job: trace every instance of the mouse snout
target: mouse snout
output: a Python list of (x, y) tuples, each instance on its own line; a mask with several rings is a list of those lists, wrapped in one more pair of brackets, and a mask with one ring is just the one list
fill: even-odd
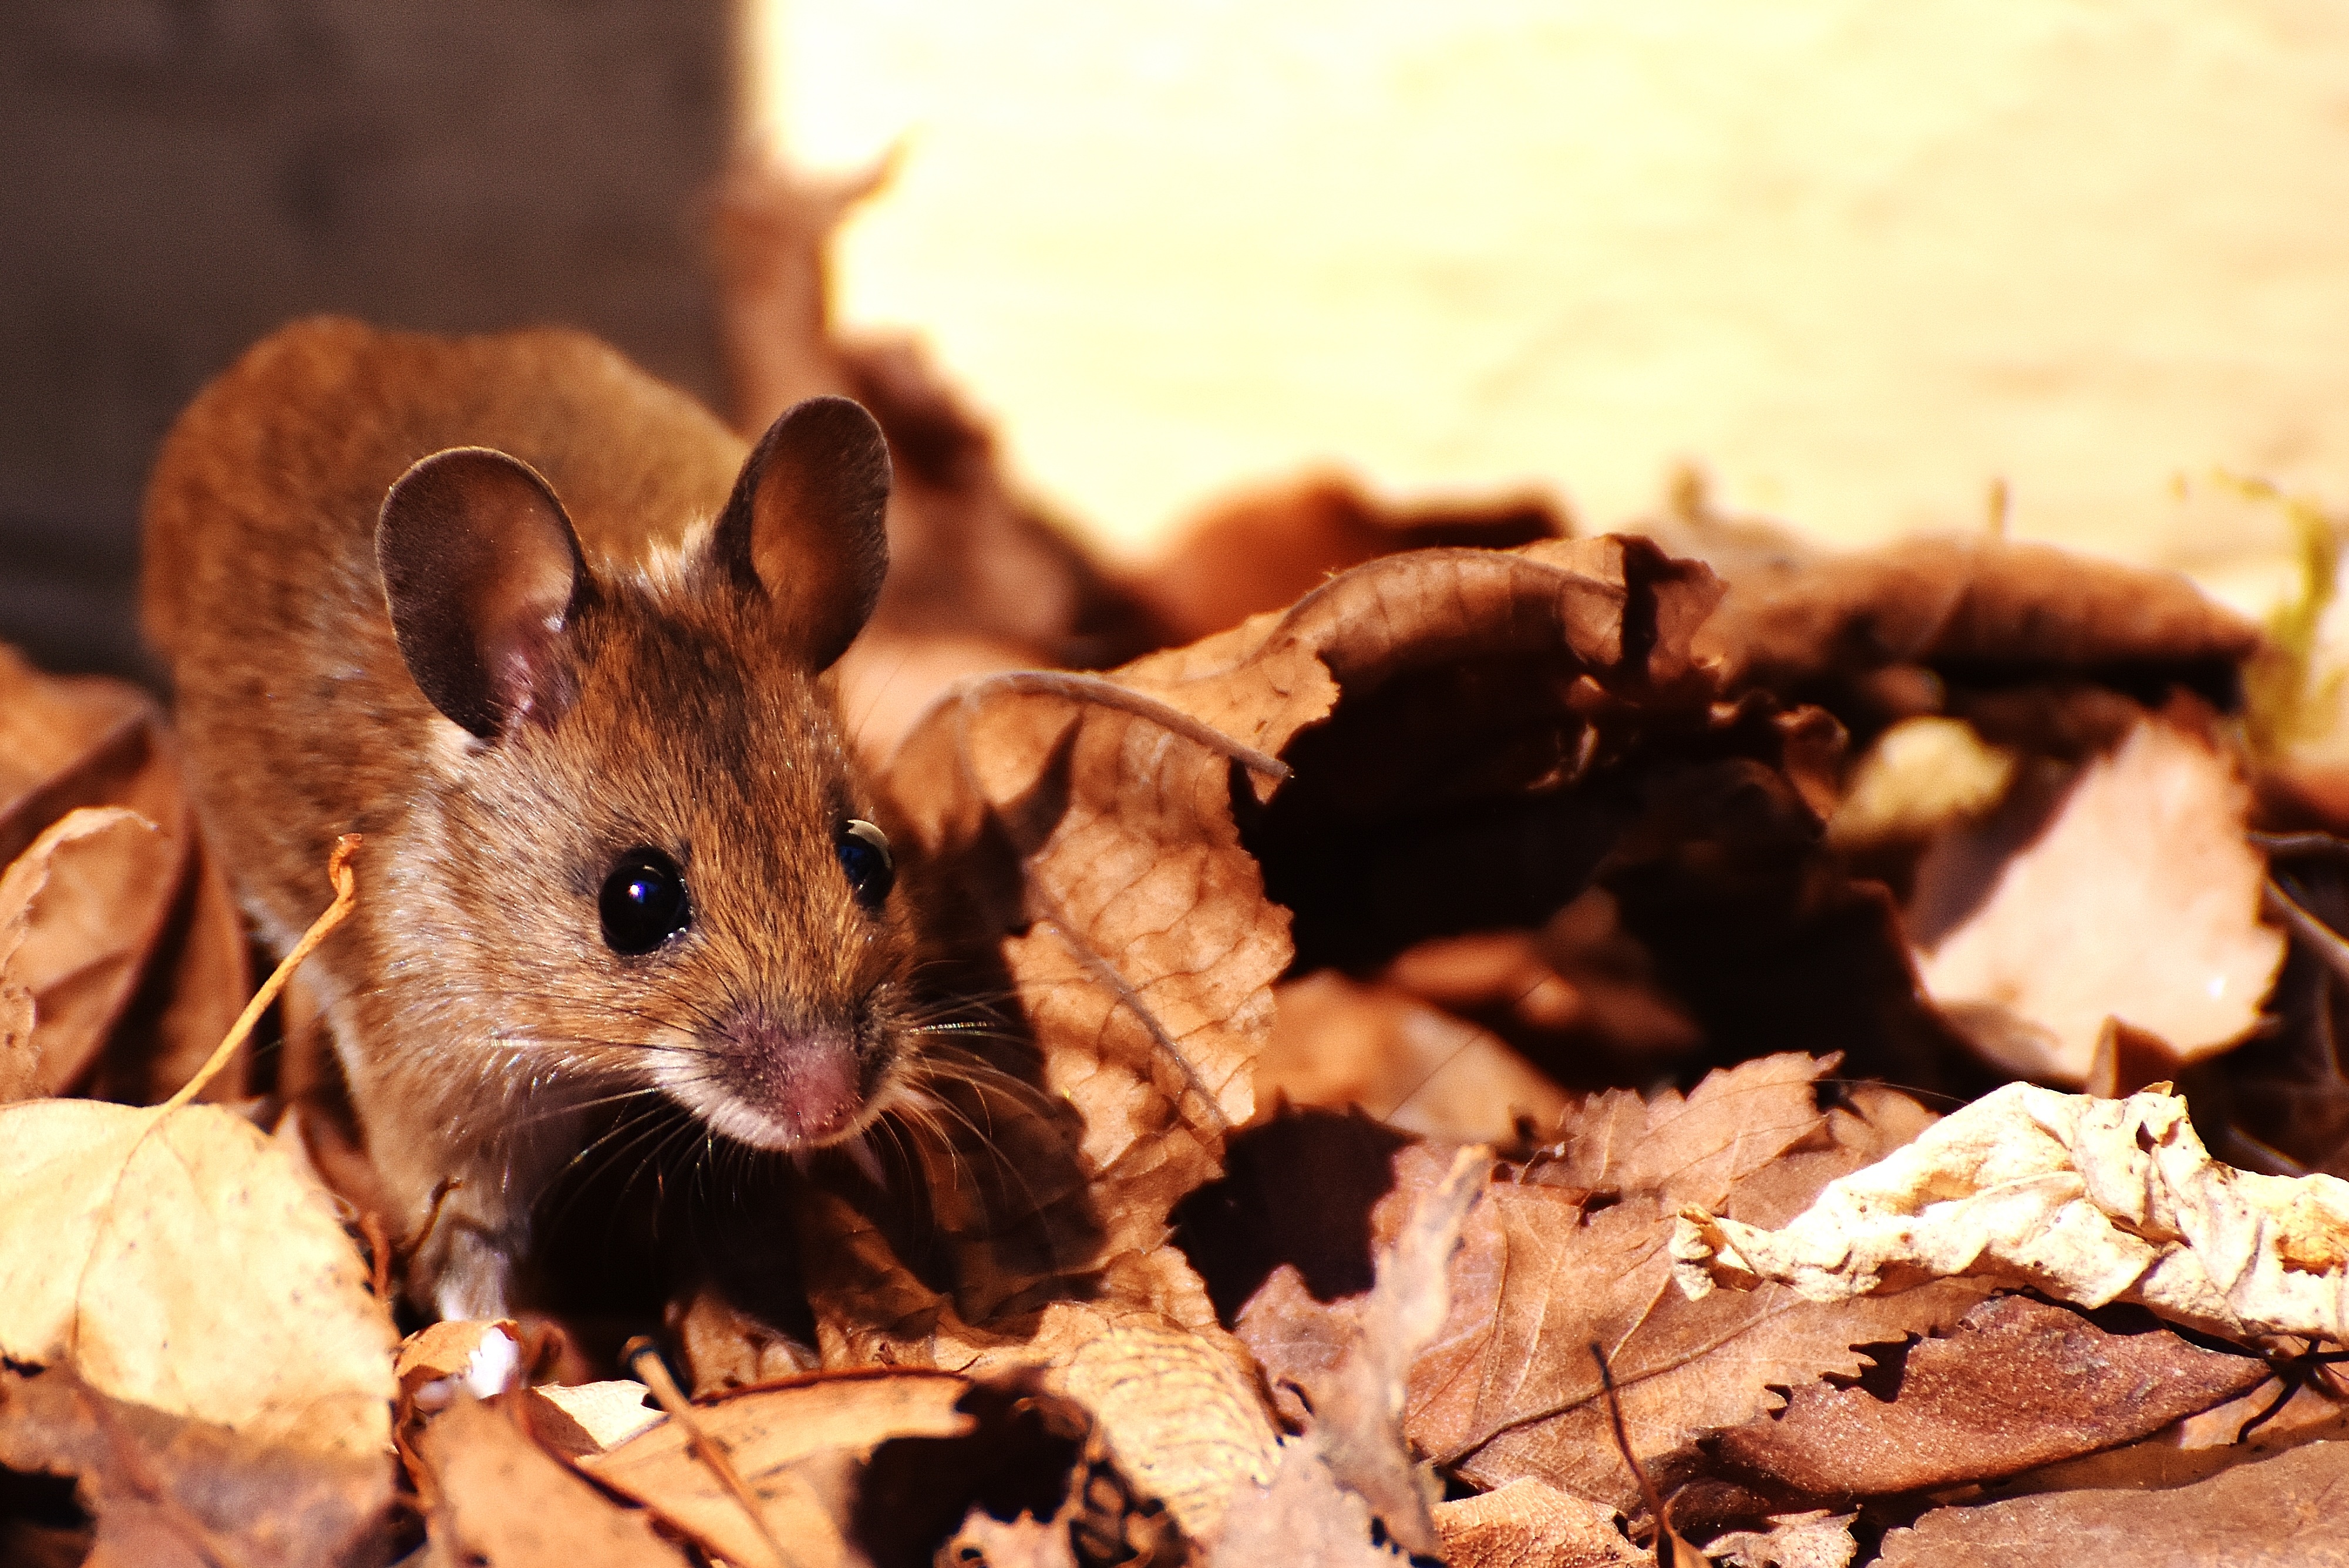
[(817, 1146), (848, 1136), (862, 1124), (865, 1102), (863, 1068), (853, 1029), (832, 1023), (802, 1024), (780, 1019), (755, 1006), (740, 1012), (725, 1026), (719, 1049), (726, 1087), (757, 1127), (736, 1134), (763, 1147), (784, 1148)]

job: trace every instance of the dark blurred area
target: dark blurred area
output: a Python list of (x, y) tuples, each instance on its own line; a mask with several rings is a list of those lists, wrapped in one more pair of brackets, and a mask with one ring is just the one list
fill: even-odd
[(721, 389), (715, 294), (705, 240), (708, 203), (740, 124), (736, 5), (725, 0), (0, 0), (0, 636), (49, 668), (148, 674), (135, 625), (139, 499), (153, 448), (180, 406), (243, 348), (285, 319), (320, 310), (350, 313), (386, 325), (454, 332), (563, 321), (602, 334), (656, 372), (715, 402)]

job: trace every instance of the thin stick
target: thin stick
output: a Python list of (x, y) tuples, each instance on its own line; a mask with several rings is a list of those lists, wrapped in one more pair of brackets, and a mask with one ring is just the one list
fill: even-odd
[(2349, 943), (2289, 895), (2272, 877), (2264, 885), (2263, 912), (2282, 924), (2292, 936), (2300, 940), (2336, 976), (2349, 981)]
[(773, 1534), (755, 1495), (735, 1469), (722, 1446), (698, 1425), (690, 1405), (670, 1375), (654, 1345), (641, 1336), (629, 1341), (622, 1350), (622, 1363), (648, 1386), (665, 1412), (680, 1425), (692, 1449), (741, 1508), (779, 1563), (795, 1568), (796, 1561)]
[(310, 927), (261, 987), (208, 1060), (186, 1084), (162, 1105), (167, 1111), (186, 1105), (223, 1068), (238, 1048), (243, 1045), (263, 1012), (274, 1001), (295, 969), (348, 914), (355, 899), (356, 874), (348, 862), (361, 843), (361, 835), (347, 834), (337, 837), (329, 863), (328, 873), (336, 890), (335, 899)]

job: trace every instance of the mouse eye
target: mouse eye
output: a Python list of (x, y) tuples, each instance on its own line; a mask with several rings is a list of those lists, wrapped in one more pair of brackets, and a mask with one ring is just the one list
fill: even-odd
[(615, 952), (633, 956), (649, 952), (691, 925), (692, 913), (682, 874), (672, 860), (657, 850), (639, 847), (621, 857), (604, 882), (599, 899), (603, 938)]
[(861, 903), (869, 910), (877, 911), (885, 902), (894, 883), (894, 864), (885, 834), (874, 823), (853, 819), (843, 823), (835, 842), (841, 864)]

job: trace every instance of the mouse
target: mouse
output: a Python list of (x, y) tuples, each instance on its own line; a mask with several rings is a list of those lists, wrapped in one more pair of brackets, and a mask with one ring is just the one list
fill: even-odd
[(852, 756), (830, 671), (872, 612), (887, 568), (888, 443), (871, 415), (846, 398), (801, 401), (749, 444), (694, 400), (591, 337), (565, 327), (439, 337), (323, 317), (290, 325), (252, 348), (195, 397), (160, 443), (144, 501), (143, 629), (167, 670), (198, 818), (262, 944), (283, 955), (328, 901), (325, 867), (338, 836), (357, 833), (356, 908), (305, 966), (401, 1251), (403, 1294), (448, 1319), (506, 1316), (550, 1187), (582, 1158), (614, 1106), (658, 1102), (710, 1147), (791, 1153), (855, 1144), (905, 1088), (919, 1028), (909, 919), (878, 797)]

